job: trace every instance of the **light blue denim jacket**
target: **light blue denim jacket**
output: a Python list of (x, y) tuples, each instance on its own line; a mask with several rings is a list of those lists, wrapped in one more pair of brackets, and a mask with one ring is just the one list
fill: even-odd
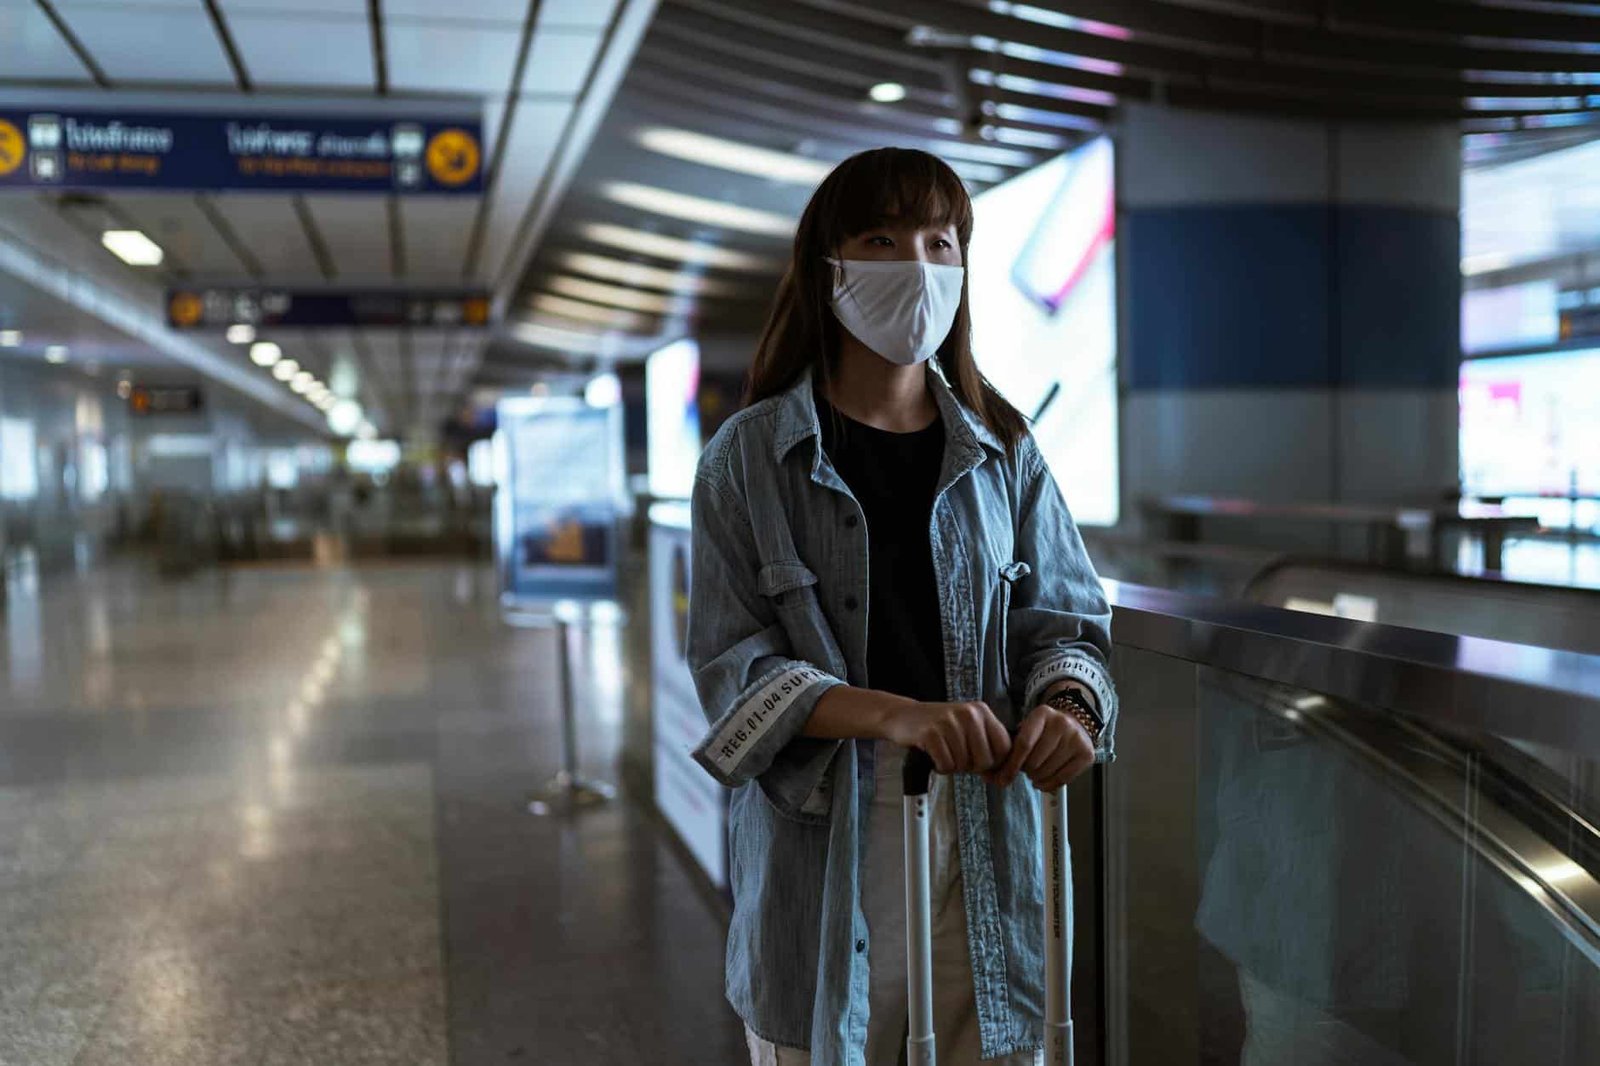
[[(727, 949), (727, 998), (757, 1035), (781, 1045), (809, 1049), (817, 1066), (861, 1065), (867, 1025), (867, 928), (861, 909), (862, 838), (873, 785), (871, 744), (802, 737), (801, 730), (820, 695), (837, 683), (867, 684), (868, 561), (865, 515), (823, 451), (809, 373), (787, 391), (741, 410), (720, 429), (701, 457), (692, 497), (692, 575), (687, 650), (701, 704), (713, 724), (694, 756), (719, 781), (732, 788), (730, 844), (734, 906)], [(1098, 757), (1110, 760), (1117, 701), (1108, 670), (1110, 609), (1063, 498), (1030, 435), (1011, 455), (930, 366), (929, 378), (947, 431), (929, 531), (943, 628), (946, 690), (949, 700), (984, 700), (1010, 728), (1057, 679), (1075, 678), (1094, 690), (1107, 723)], [(953, 778), (963, 891), (982, 1048), (985, 1059), (1039, 1046), (1043, 995), (1042, 881), (1036, 792), (1024, 777), (1003, 790), (964, 773)]]

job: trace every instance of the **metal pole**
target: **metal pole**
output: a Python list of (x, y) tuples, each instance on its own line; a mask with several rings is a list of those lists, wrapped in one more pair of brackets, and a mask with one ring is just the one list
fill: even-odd
[(1071, 889), (1067, 882), (1068, 848), (1065, 813), (1066, 789), (1062, 787), (1042, 795), (1041, 854), (1045, 871), (1044, 930), (1045, 956), (1045, 1066), (1072, 1066), (1074, 1055), (1070, 994), (1071, 948)]
[(561, 774), (569, 785), (577, 781), (579, 768), (577, 750), (574, 685), (574, 663), (577, 653), (573, 643), (571, 624), (564, 618), (558, 618), (556, 622), (560, 665), (561, 703), (561, 718), (563, 757)]
[(571, 619), (558, 609), (554, 617), (560, 685), (560, 716), (562, 752), (562, 766), (549, 783), (530, 800), (528, 806), (530, 813), (540, 816), (552, 815), (558, 809), (571, 811), (581, 807), (601, 804), (615, 797), (615, 789), (607, 783), (585, 778), (580, 774), (577, 748), (576, 687), (575, 677), (579, 652), (575, 629)]
[(903, 774), (903, 808), (905, 852), (908, 1005), (907, 1066), (936, 1066), (935, 1035), (932, 1016), (931, 917), (929, 882), (929, 813), (928, 794), (931, 763), (925, 753), (915, 749), (908, 753)]

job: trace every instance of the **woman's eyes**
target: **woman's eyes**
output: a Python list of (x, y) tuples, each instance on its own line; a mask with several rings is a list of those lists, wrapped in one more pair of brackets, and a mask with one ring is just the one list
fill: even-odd
[(893, 241), (888, 237), (879, 235), (868, 238), (867, 243), (876, 245), (882, 247), (893, 247)]
[(934, 243), (934, 247), (943, 248), (947, 249), (953, 247), (950, 241), (944, 238), (938, 238)]
[[(893, 240), (887, 236), (877, 235), (865, 239), (868, 244), (886, 248), (895, 246)], [(952, 242), (945, 238), (941, 237), (935, 239), (930, 245), (935, 248), (948, 249), (953, 247)]]

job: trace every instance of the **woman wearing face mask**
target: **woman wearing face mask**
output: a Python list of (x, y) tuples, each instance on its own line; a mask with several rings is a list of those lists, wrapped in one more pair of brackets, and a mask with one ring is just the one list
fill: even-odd
[(818, 188), (800, 220), (792, 256), (749, 376), (748, 406), (724, 425), (703, 453), (693, 492), (693, 565), (687, 653), (711, 727), (695, 757), (731, 788), (730, 845), (734, 907), (727, 953), (727, 995), (746, 1025), (753, 1063), (894, 1066), (907, 1036), (900, 766), (908, 748), (925, 750), (938, 769), (930, 798), (936, 1042), (941, 1063), (1035, 1063), (1043, 995), (1038, 789), (1054, 789), (1110, 755), (1116, 699), (1108, 669), (1110, 612), (1076, 529), (1021, 415), (989, 386), (972, 360), (965, 271), (973, 208), (959, 178), (935, 156), (887, 148), (846, 159)]

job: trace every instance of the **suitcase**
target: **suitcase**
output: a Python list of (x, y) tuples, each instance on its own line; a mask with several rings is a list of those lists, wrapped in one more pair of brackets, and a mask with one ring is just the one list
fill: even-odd
[[(933, 770), (930, 758), (918, 749), (907, 753), (903, 778), (906, 899), (908, 1007), (907, 1066), (936, 1066), (936, 1051), (932, 1012), (931, 934), (929, 879), (929, 783)], [(1044, 907), (1045, 981), (1044, 1056), (1045, 1066), (1073, 1066), (1073, 1026), (1070, 1010), (1070, 887), (1066, 882), (1068, 858), (1065, 818), (1065, 787), (1041, 795), (1041, 847), (1045, 873)]]

